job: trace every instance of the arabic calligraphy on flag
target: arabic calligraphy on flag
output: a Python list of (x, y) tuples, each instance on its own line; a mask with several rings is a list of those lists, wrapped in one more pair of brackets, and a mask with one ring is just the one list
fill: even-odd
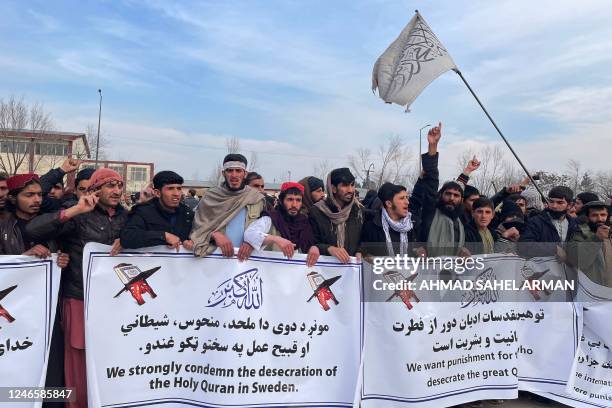
[(394, 103), (404, 106), (408, 109), (425, 87), (442, 74), (452, 69), (456, 69), (456, 65), (448, 52), (419, 13), (417, 12), (397, 38), (377, 60), (373, 68), (372, 81), (372, 91), (378, 90), (379, 97), (388, 103)]

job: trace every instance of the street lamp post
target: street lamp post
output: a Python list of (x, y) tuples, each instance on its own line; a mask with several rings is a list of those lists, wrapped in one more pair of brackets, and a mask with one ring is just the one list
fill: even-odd
[(366, 189), (370, 190), (369, 177), (371, 167), (373, 170), (374, 166), (374, 163), (371, 163), (366, 171)]
[(97, 132), (96, 147), (95, 160), (95, 164), (96, 170), (98, 167), (99, 145), (100, 139), (100, 131), (101, 117), (102, 97), (101, 89), (98, 89), (99, 97), (99, 112), (98, 125)]
[(418, 160), (419, 164), (419, 174), (421, 173), (422, 169), (422, 158), (421, 160), (422, 152), (422, 130), (426, 128), (432, 126), (429, 124), (426, 125), (420, 128), (419, 133), (419, 156)]

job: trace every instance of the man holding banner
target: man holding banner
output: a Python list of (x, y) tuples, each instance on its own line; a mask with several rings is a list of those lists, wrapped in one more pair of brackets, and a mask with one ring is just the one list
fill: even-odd
[(193, 220), (193, 210), (181, 202), (183, 178), (178, 174), (172, 171), (161, 171), (154, 176), (153, 183), (155, 197), (144, 203), (138, 203), (132, 208), (126, 225), (121, 234), (121, 245), (125, 248), (139, 248), (160, 245), (166, 245), (177, 250), (181, 246), (190, 251), (193, 247), (193, 242), (188, 238), (191, 232)]
[(342, 262), (348, 263), (351, 256), (355, 256), (358, 251), (363, 219), (362, 205), (355, 196), (355, 178), (348, 168), (338, 168), (331, 171), (327, 178), (327, 198), (319, 201), (310, 209), (309, 216), (317, 244), (321, 254), (334, 256)]
[[(264, 211), (261, 218), (251, 224), (244, 233), (244, 242), (258, 250), (264, 249), (282, 252), (288, 258), (292, 258), (296, 250), (307, 255), (307, 267), (313, 266), (319, 258), (320, 253), (315, 241), (313, 232), (307, 216), (300, 212), (303, 204), (304, 188), (301, 184), (293, 182), (286, 182), (281, 185), (281, 190), (276, 208)], [(238, 253), (238, 259), (242, 261), (247, 259), (247, 253)]]
[(257, 189), (245, 185), (247, 160), (242, 154), (227, 154), (223, 161), (223, 183), (208, 190), (197, 207), (191, 239), (194, 245), (194, 254), (200, 257), (210, 255), (218, 246), (221, 250), (223, 255), (227, 257), (233, 257), (235, 247), (239, 247), (243, 254), (250, 254), (252, 247), (247, 244), (243, 244), (243, 237), (245, 229), (260, 216), (265, 204), (264, 197)]
[(97, 242), (112, 246), (111, 255), (120, 252), (119, 235), (127, 220), (127, 212), (120, 204), (123, 188), (123, 178), (116, 172), (107, 168), (101, 168), (92, 173), (88, 194), (81, 196), (77, 205), (61, 211), (41, 215), (28, 224), (26, 232), (35, 239), (57, 239), (62, 241), (72, 260), (62, 275), (63, 295), (62, 321), (64, 326), (65, 342), (65, 374), (66, 386), (76, 388), (76, 401), (68, 403), (68, 408), (86, 408), (87, 404), (83, 296), (83, 248), (87, 242)]

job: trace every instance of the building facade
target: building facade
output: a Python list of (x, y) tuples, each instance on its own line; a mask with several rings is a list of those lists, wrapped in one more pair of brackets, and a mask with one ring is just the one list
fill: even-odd
[(0, 171), (12, 175), (22, 173), (31, 173), (44, 174), (54, 167), (59, 167), (66, 158), (70, 156), (81, 159), (89, 157), (89, 148), (85, 134), (81, 133), (3, 129), (0, 129)]
[[(103, 160), (98, 160), (98, 168), (107, 167), (121, 174), (125, 181), (125, 193), (131, 194), (142, 191), (151, 182), (154, 175), (154, 163), (138, 162)], [(84, 160), (80, 168), (96, 168), (95, 160)]]
[[(96, 168), (95, 160), (89, 159), (90, 151), (85, 133), (0, 129), (0, 171), (11, 175), (23, 173), (36, 173), (40, 175), (44, 174), (53, 168), (59, 167), (67, 157), (72, 157), (83, 161), (81, 168), (89, 167)], [(154, 174), (154, 163), (104, 160), (98, 160), (98, 167), (109, 167), (121, 174), (125, 178), (126, 192), (131, 193), (138, 192), (144, 189), (151, 180)], [(65, 182), (66, 187), (70, 189), (74, 187), (75, 174), (69, 174)]]

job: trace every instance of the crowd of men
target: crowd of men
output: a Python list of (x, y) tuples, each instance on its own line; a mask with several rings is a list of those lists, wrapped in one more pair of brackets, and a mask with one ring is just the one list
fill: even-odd
[(61, 166), (40, 177), (35, 174), (0, 176), (0, 254), (29, 255), (45, 258), (58, 253), (58, 266), (62, 268), (61, 294), (46, 385), (75, 387), (77, 399), (68, 406), (87, 407), (83, 302), (82, 256), (85, 243), (94, 242), (111, 245), (111, 254), (117, 254), (124, 248), (140, 248), (161, 245), (191, 251), (198, 257), (209, 255), (218, 248), (224, 256), (246, 261), (254, 250), (279, 251), (289, 259), (297, 253), (306, 254), (308, 266), (315, 265), (321, 255), (333, 256), (345, 264), (355, 257), (407, 255), (412, 256), (464, 256), (502, 252), (526, 256), (556, 256), (560, 261), (578, 267), (594, 282), (612, 287), (612, 242), (610, 238), (610, 207), (594, 193), (584, 192), (577, 195), (565, 185), (552, 188), (544, 199), (525, 182), (504, 188), (493, 197), (486, 197), (469, 184), (470, 175), (481, 165), (474, 157), (456, 179), (440, 184), (438, 166), (438, 145), (442, 134), (440, 125), (428, 131), (428, 151), (422, 155), (422, 172), (415, 185), (410, 187), (386, 183), (360, 201), (356, 195), (355, 177), (347, 167), (332, 170), (325, 181), (312, 177), (282, 184), (278, 198), (265, 194), (263, 176), (247, 172), (247, 160), (242, 154), (228, 154), (223, 161), (223, 183), (208, 190), (199, 201), (194, 190), (183, 196), (183, 177), (172, 171), (161, 171), (154, 176), (151, 188), (132, 198), (136, 203), (129, 210), (124, 207), (124, 179), (110, 168), (82, 169), (76, 175), (72, 194), (65, 194), (64, 175), (78, 171), (80, 162), (69, 159)]

